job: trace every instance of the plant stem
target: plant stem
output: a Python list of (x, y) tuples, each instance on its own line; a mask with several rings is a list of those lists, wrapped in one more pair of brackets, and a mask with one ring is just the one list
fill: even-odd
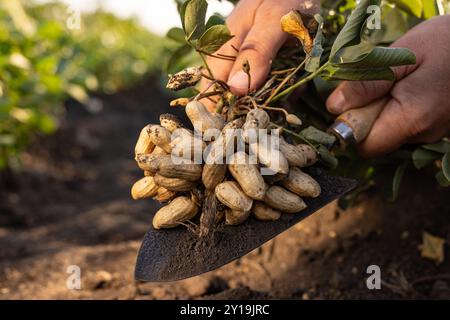
[(272, 122), (271, 123), (271, 124), (277, 126), (277, 127), (282, 129), (285, 132), (291, 135), (300, 139), (313, 148), (318, 155), (319, 153), (318, 149), (312, 144), (312, 143), (305, 139), (300, 135), (296, 133), (295, 132), (285, 128)]
[(286, 77), (284, 79), (278, 86), (266, 101), (265, 105), (270, 104), (271, 101), (276, 97), (279, 92), (288, 81), (303, 67), (306, 62), (306, 59), (305, 59)]
[(204, 65), (208, 72), (210, 77), (213, 78), (214, 78), (214, 76), (204, 56), (202, 53), (199, 53), (200, 56), (202, 60)]
[(272, 98), (270, 102), (271, 103), (278, 100), (291, 93), (302, 85), (312, 80), (319, 74), (328, 67), (329, 63), (330, 62), (327, 62), (322, 66), (315, 72), (310, 74), (296, 83)]

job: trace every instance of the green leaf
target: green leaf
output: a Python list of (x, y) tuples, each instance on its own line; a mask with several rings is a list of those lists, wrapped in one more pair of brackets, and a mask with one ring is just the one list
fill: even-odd
[(180, 47), (174, 52), (172, 54), (167, 61), (165, 68), (166, 72), (174, 72), (175, 67), (180, 63), (182, 59), (188, 55), (189, 55), (192, 50), (192, 47), (191, 47), (187, 44)]
[(447, 152), (444, 156), (442, 160), (442, 169), (443, 173), (446, 178), (446, 179), (450, 181), (450, 152)]
[(359, 68), (343, 68), (330, 65), (319, 75), (324, 79), (329, 81), (332, 80), (343, 80), (354, 81), (377, 80), (384, 80), (395, 81), (395, 76), (392, 70), (388, 67), (384, 68), (369, 68), (365, 69)]
[(325, 166), (332, 170), (336, 169), (338, 166), (339, 162), (337, 158), (330, 152), (328, 148), (322, 145), (320, 145), (318, 149), (320, 160)]
[(421, 0), (423, 7), (423, 17), (424, 19), (428, 19), (433, 17), (439, 15), (439, 11), (437, 5), (437, 1), (435, 0)]
[(422, 145), (421, 147), (427, 150), (434, 151), (443, 154), (450, 152), (450, 142), (448, 141), (443, 141), (436, 143), (432, 144)]
[(391, 201), (395, 201), (398, 197), (399, 191), (403, 177), (407, 167), (409, 161), (405, 161), (397, 167), (394, 176), (392, 183), (391, 197)]
[(218, 25), (223, 25), (225, 24), (225, 20), (221, 15), (216, 13), (217, 14), (212, 15), (208, 20), (205, 28), (206, 30), (213, 26)]
[(361, 0), (358, 5), (349, 17), (345, 25), (341, 31), (338, 35), (331, 49), (330, 58), (334, 58), (338, 51), (347, 46), (354, 45), (360, 43), (360, 36), (362, 27), (363, 27), (368, 16), (367, 9), (370, 5), (375, 4), (379, 4), (379, 1)]
[(230, 33), (228, 29), (225, 25), (215, 25), (208, 29), (200, 38), (197, 43), (196, 47), (198, 51), (205, 52), (211, 54), (215, 52), (220, 49), (223, 45), (233, 37)]
[(443, 187), (450, 187), (450, 180), (446, 178), (443, 172), (444, 171), (439, 171), (435, 176), (435, 177), (439, 184)]
[(299, 134), (302, 138), (308, 141), (313, 144), (331, 146), (335, 143), (336, 139), (334, 136), (327, 133), (319, 130), (312, 126), (309, 127), (301, 131)]
[[(368, 53), (363, 53), (358, 56), (354, 57), (345, 57), (345, 55), (339, 57), (340, 61), (336, 63), (334, 61), (333, 64), (343, 68), (380, 68), (396, 66), (415, 64), (416, 62), (416, 57), (414, 53), (407, 49), (403, 48), (395, 48), (375, 47)], [(345, 60), (349, 60), (348, 62)]]
[(418, 169), (421, 169), (431, 164), (436, 160), (440, 158), (441, 156), (439, 153), (421, 148), (418, 148), (413, 152), (412, 157), (413, 162), (414, 166)]
[(175, 28), (172, 28), (167, 32), (166, 37), (177, 42), (181, 43), (185, 43), (186, 42), (186, 38), (183, 29), (177, 27), (173, 27)]
[(187, 38), (191, 40), (196, 40), (203, 34), (205, 27), (205, 21), (208, 4), (205, 0), (188, 0), (182, 5), (181, 12), (181, 17), (182, 21), (183, 29)]
[(418, 18), (422, 16), (423, 9), (423, 5), (421, 0), (388, 0), (388, 2), (395, 4), (397, 7), (406, 12)]
[(305, 66), (305, 70), (308, 72), (313, 73), (319, 69), (322, 55), (324, 50), (322, 46), (323, 38), (323, 18), (318, 14), (314, 16), (318, 24), (318, 29), (316, 35), (314, 39), (313, 46), (310, 56), (308, 56)]

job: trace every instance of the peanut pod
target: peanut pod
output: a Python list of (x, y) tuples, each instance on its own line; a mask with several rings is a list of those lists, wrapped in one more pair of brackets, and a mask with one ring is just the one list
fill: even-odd
[(142, 154), (148, 154), (152, 152), (155, 147), (155, 145), (152, 141), (149, 135), (148, 130), (151, 126), (152, 125), (148, 125), (142, 129), (140, 133), (139, 137), (135, 146), (135, 155)]
[(153, 125), (148, 128), (148, 131), (150, 138), (155, 145), (161, 148), (168, 154), (170, 154), (172, 150), (170, 143), (171, 141), (171, 133), (165, 128), (159, 125)]
[(259, 133), (259, 129), (266, 129), (270, 122), (270, 117), (267, 112), (261, 109), (254, 109), (247, 113), (246, 120), (243, 126), (243, 135), (245, 142), (249, 143), (249, 141), (256, 138)]
[(202, 177), (202, 181), (206, 189), (210, 190), (214, 190), (216, 186), (224, 180), (227, 169), (227, 165), (225, 164), (206, 164), (203, 166)]
[(167, 190), (167, 189), (163, 187), (159, 187), (157, 193), (157, 195), (153, 197), (153, 199), (161, 203), (169, 202), (170, 201), (176, 197), (177, 193), (173, 191)]
[(236, 153), (231, 157), (230, 162), (228, 166), (230, 172), (234, 178), (239, 184), (242, 189), (246, 195), (253, 199), (258, 200), (263, 200), (265, 195), (266, 189), (266, 185), (264, 180), (256, 164), (250, 164), (250, 160), (248, 155), (244, 152), (241, 151)]
[(160, 122), (161, 126), (165, 128), (171, 133), (180, 128), (183, 128), (183, 125), (180, 119), (174, 115), (169, 113), (165, 113), (167, 114), (161, 114), (160, 117)]
[(192, 160), (197, 159), (200, 161), (203, 154), (203, 149), (207, 146), (199, 137), (194, 135), (190, 130), (184, 128), (176, 129), (172, 135), (171, 147), (172, 149), (172, 155), (178, 157)]
[(154, 169), (153, 172), (157, 173), (162, 176), (169, 178), (177, 178), (192, 181), (196, 181), (200, 179), (202, 174), (202, 166), (182, 159), (175, 159), (181, 163), (174, 163), (171, 155), (167, 155), (161, 156), (154, 160), (150, 169)]
[(166, 188), (167, 190), (179, 192), (183, 192), (192, 190), (195, 186), (196, 182), (186, 180), (177, 178), (170, 178), (164, 177), (158, 174), (157, 173), (154, 177), (154, 182), (159, 186)]
[(145, 177), (135, 182), (131, 189), (131, 193), (132, 197), (134, 200), (143, 199), (148, 197), (152, 197), (156, 195), (158, 191), (159, 187), (155, 182), (153, 177)]
[(298, 150), (305, 155), (307, 161), (306, 162), (305, 166), (308, 167), (313, 165), (317, 162), (319, 158), (317, 153), (314, 149), (314, 148), (309, 145), (305, 144), (300, 144), (295, 146)]
[(225, 214), (225, 223), (228, 225), (237, 225), (241, 224), (247, 220), (250, 214), (250, 211), (242, 211), (236, 210), (226, 209)]
[(147, 171), (147, 174), (155, 174), (159, 162), (163, 156), (162, 155), (144, 154), (137, 154), (135, 158), (136, 161), (140, 169)]
[(195, 129), (203, 133), (208, 130), (213, 129), (222, 130), (225, 124), (224, 120), (223, 120), (222, 116), (216, 113), (210, 113), (207, 109), (201, 102), (197, 101), (192, 101), (186, 105), (185, 109), (186, 113), (193, 125)]
[(321, 188), (318, 182), (314, 180), (311, 176), (305, 173), (297, 167), (290, 168), (289, 176), (281, 182), (282, 186), (283, 186), (290, 191), (300, 196), (306, 197), (310, 197), (315, 198), (319, 196), (321, 192)]
[(253, 206), (252, 212), (254, 217), (258, 220), (263, 221), (274, 221), (278, 220), (281, 216), (280, 212), (261, 202), (257, 201), (256, 201)]
[(181, 196), (176, 198), (169, 204), (157, 211), (153, 219), (153, 226), (155, 229), (168, 228), (172, 228), (177, 226), (181, 223), (193, 218), (198, 213), (198, 208), (190, 198), (183, 196)]
[(273, 208), (286, 213), (296, 213), (304, 210), (307, 206), (303, 200), (297, 195), (279, 186), (272, 186), (267, 190), (264, 202)]
[(280, 142), (279, 147), (281, 152), (286, 158), (290, 166), (303, 167), (307, 166), (307, 158), (305, 153), (295, 146), (286, 142), (284, 138), (280, 137)]
[(257, 155), (259, 162), (275, 174), (279, 173), (282, 174), (287, 174), (289, 171), (289, 166), (288, 162), (286, 158), (280, 151), (277, 145), (272, 141), (272, 137), (265, 135), (261, 135), (258, 143), (252, 143), (248, 146), (253, 154)]
[(218, 200), (223, 204), (232, 210), (243, 211), (247, 212), (250, 211), (253, 203), (253, 200), (246, 195), (235, 181), (226, 181), (216, 186), (215, 190), (215, 194)]

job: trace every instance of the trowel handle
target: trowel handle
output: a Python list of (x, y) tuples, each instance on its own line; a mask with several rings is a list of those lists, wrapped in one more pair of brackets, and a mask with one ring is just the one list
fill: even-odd
[(340, 115), (335, 122), (330, 128), (330, 132), (337, 136), (340, 141), (342, 147), (345, 147), (350, 144), (360, 143), (366, 139), (376, 120), (379, 116), (388, 99), (385, 97), (375, 101), (366, 106), (359, 108), (349, 110)]

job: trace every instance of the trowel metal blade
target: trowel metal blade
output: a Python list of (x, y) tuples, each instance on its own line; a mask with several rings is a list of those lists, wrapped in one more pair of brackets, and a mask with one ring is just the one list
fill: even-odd
[(322, 188), (322, 194), (316, 199), (304, 199), (308, 206), (306, 210), (296, 214), (283, 214), (279, 220), (272, 222), (263, 222), (250, 218), (244, 224), (236, 226), (228, 226), (221, 224), (216, 230), (205, 237), (199, 237), (185, 227), (163, 230), (156, 230), (152, 228), (146, 233), (139, 252), (135, 269), (135, 279), (143, 281), (154, 282), (175, 281), (195, 276), (216, 269), (241, 257), (293, 226), (318, 210), (352, 190), (357, 186), (357, 182), (353, 180), (325, 175), (318, 169), (312, 169), (308, 172), (318, 181)]

